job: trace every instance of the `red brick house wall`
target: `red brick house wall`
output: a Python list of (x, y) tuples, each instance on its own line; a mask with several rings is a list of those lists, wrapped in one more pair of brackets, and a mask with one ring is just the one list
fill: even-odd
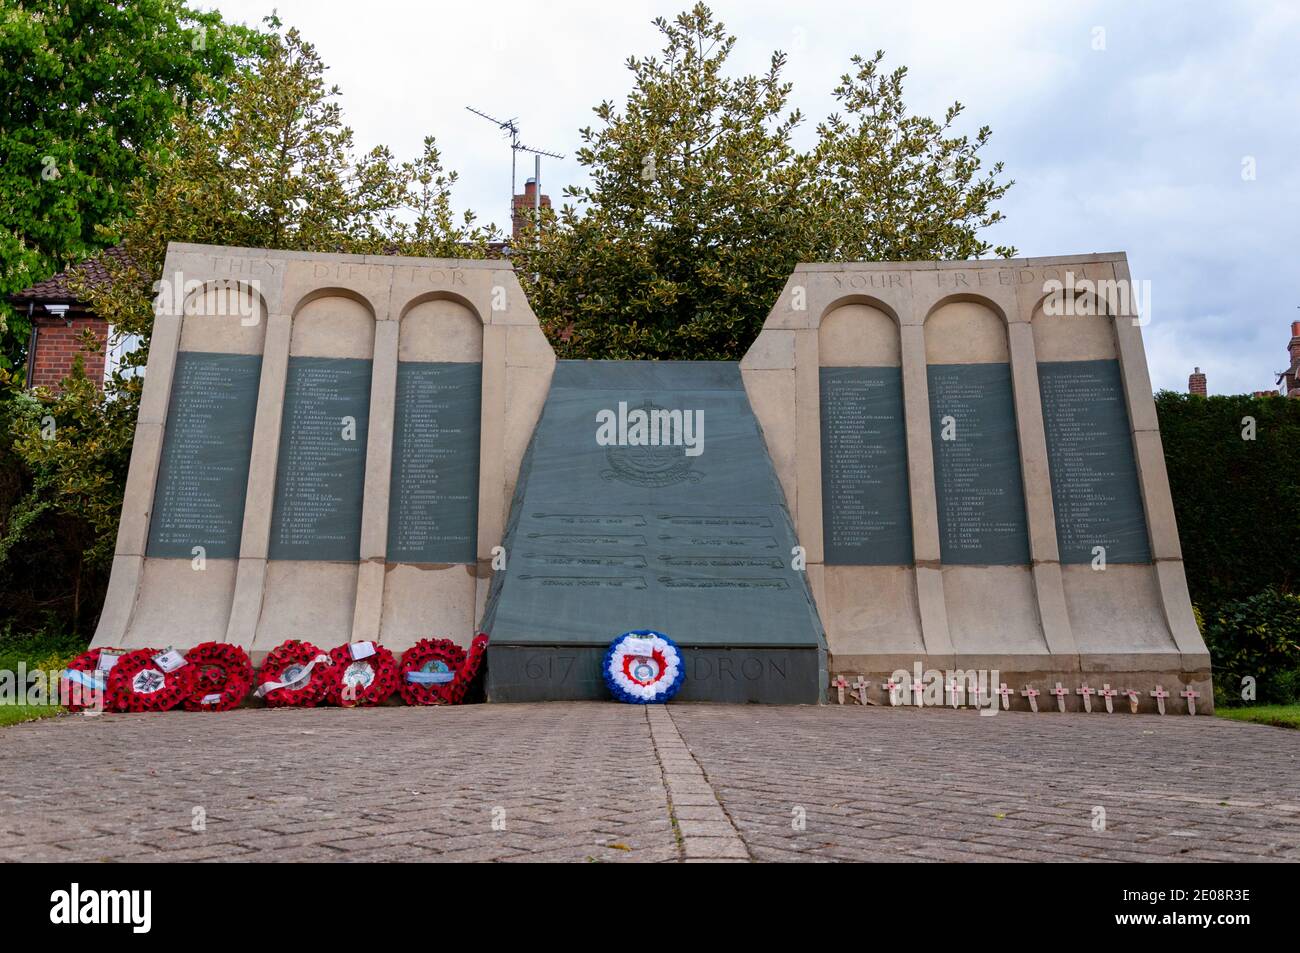
[[(36, 331), (36, 350), (31, 369), (30, 385), (35, 387), (42, 386), (57, 390), (61, 381), (71, 373), (76, 356), (81, 355), (87, 377), (99, 384), (103, 384), (107, 339), (107, 324), (101, 318), (85, 315), (65, 318), (48, 316), (34, 316)], [(88, 329), (99, 343), (99, 350), (87, 351), (83, 345), (83, 336)]]

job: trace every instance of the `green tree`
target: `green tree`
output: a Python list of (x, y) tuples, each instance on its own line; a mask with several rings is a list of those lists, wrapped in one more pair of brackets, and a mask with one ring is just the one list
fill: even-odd
[(994, 247), (979, 237), (982, 230), (1004, 219), (994, 206), (1014, 183), (998, 181), (1005, 167), (998, 161), (983, 175), (979, 152), (991, 139), (990, 127), (981, 127), (973, 138), (951, 134), (952, 127), (965, 108), (957, 102), (947, 108), (943, 121), (908, 114), (902, 93), (907, 67), (898, 67), (887, 76), (880, 73), (883, 50), (868, 58), (853, 56), (854, 74), (844, 74), (834, 94), (845, 115), (835, 114), (818, 126), (819, 141), (814, 153), (818, 176), (814, 188), (825, 225), (817, 234), (816, 260), (867, 260), (884, 261), (975, 258), (991, 253), (1012, 258), (1015, 248)]
[[(343, 124), (338, 88), (324, 84), (325, 66), (313, 46), (292, 29), (270, 38), (256, 67), (238, 71), (225, 98), (207, 100), (190, 115), (177, 116), (172, 144), (151, 158), (156, 176), (138, 179), (131, 192), (133, 215), (121, 228), (126, 260), (107, 263), (114, 281), (86, 289), (94, 310), (122, 332), (140, 335), (146, 344), (153, 317), (151, 287), (160, 275), (169, 241), (294, 250), (368, 254), (382, 253), (450, 257), (484, 257), (496, 230), (475, 226), (472, 212), (456, 218), (450, 205), (457, 174), (443, 169), (434, 137), (425, 137), (422, 155), (412, 162), (399, 162), (381, 145), (358, 157), (354, 152), (353, 131)], [(146, 361), (147, 347), (130, 356), (125, 367)], [(131, 389), (129, 377), (110, 386)]]
[[(120, 226), (126, 259), (109, 261), (110, 283), (81, 288), (95, 312), (122, 333), (138, 335), (142, 344), (101, 390), (76, 372), (58, 393), (11, 394), (7, 408), (14, 455), (0, 469), (9, 500), (0, 495), (0, 593), (0, 614), (25, 612), (24, 625), (34, 625), (41, 605), (52, 608), (61, 626), (90, 626), (96, 614), (81, 607), (99, 604), (110, 566), (142, 382), (131, 370), (146, 363), (156, 281), (160, 275), (169, 241), (317, 251), (484, 257), (495, 231), (474, 226), (472, 214), (456, 218), (450, 202), (456, 176), (442, 167), (434, 139), (426, 139), (419, 159), (398, 163), (385, 147), (355, 156), (351, 130), (343, 125), (337, 89), (323, 82), (324, 66), (313, 47), (294, 30), (269, 38), (255, 65), (238, 69), (225, 96), (203, 98), (192, 110), (176, 115), (170, 143), (146, 156), (147, 169), (126, 194), (133, 214)], [(44, 564), (57, 591), (34, 600), (30, 568)]]
[(135, 179), (151, 174), (147, 153), (170, 136), (172, 119), (206, 98), (222, 94), (222, 82), (258, 48), (257, 32), (223, 23), (219, 13), (192, 11), (179, 0), (19, 0), (0, 7), (0, 367), (12, 367), (22, 359), (29, 325), (26, 316), (13, 310), (3, 298), (86, 257), (114, 241), (113, 229), (130, 208), (127, 189)]
[(1001, 164), (982, 175), (979, 154), (990, 138), (985, 128), (972, 139), (950, 133), (962, 107), (954, 103), (941, 122), (908, 115), (902, 98), (903, 69), (879, 76), (881, 56), (854, 59), (856, 74), (845, 75), (835, 93), (843, 111), (819, 125), (817, 146), (803, 153), (792, 142), (803, 115), (789, 106), (791, 85), (781, 79), (786, 56), (774, 52), (766, 73), (731, 77), (725, 68), (736, 41), (705, 5), (700, 4), (673, 19), (654, 21), (665, 40), (661, 55), (627, 60), (634, 84), (621, 108), (606, 100), (594, 109), (600, 124), (579, 131), (583, 144), (577, 155), (591, 182), (565, 190), (569, 202), (557, 213), (545, 214), (515, 259), (531, 301), (558, 352), (567, 357), (735, 359), (748, 348), (795, 263), (813, 260), (967, 257), (993, 251), (978, 233), (1002, 218), (992, 207), (1012, 183), (1000, 184)]

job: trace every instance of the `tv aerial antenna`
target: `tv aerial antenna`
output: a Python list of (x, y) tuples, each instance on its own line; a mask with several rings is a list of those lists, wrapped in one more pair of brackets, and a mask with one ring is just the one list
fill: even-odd
[(520, 141), (520, 132), (517, 118), (503, 120), (471, 106), (466, 106), (467, 110), (491, 122), (508, 135), (512, 152), (511, 171), (510, 206), (513, 217), (515, 192), (517, 177), (517, 157), (519, 152), (526, 152), (534, 155), (535, 171), (535, 180), (534, 211), (540, 213), (541, 193), (541, 157), (545, 156), (562, 160), (565, 155), (528, 146)]

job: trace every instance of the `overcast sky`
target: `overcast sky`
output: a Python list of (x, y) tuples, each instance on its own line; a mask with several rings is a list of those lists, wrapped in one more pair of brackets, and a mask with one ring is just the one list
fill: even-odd
[[(1273, 389), (1275, 372), (1284, 367), (1291, 320), (1300, 320), (1300, 291), (1293, 280), (1300, 251), (1300, 3), (880, 2), (734, 2), (719, 0), (710, 6), (739, 39), (732, 61), (736, 71), (762, 71), (774, 48), (787, 51), (793, 103), (805, 113), (804, 145), (832, 106), (831, 92), (852, 54), (886, 50), (888, 66), (908, 65), (907, 101), (911, 110), (936, 116), (954, 99), (967, 105), (963, 132), (987, 123), (994, 132), (984, 160), (1002, 159), (1016, 184), (1001, 205), (1009, 220), (985, 234), (993, 243), (1014, 245), (1026, 256), (1126, 250), (1135, 278), (1151, 281), (1147, 351), (1155, 387), (1183, 390), (1194, 364), (1207, 372), (1211, 394)], [(508, 228), (510, 151), (496, 128), (465, 110), (467, 104), (503, 118), (518, 117), (525, 143), (572, 156), (599, 100), (619, 101), (630, 87), (625, 58), (658, 52), (661, 44), (651, 20), (689, 8), (690, 0), (629, 0), (453, 3), (404, 0), (198, 0), (235, 21), (255, 23), (273, 8), (317, 46), (342, 92), (342, 106), (360, 149), (387, 143), (401, 158), (415, 157), (424, 134), (436, 135), (446, 165), (461, 174), (456, 205)], [(573, 159), (543, 161), (543, 190), (554, 196), (583, 175)], [(520, 162), (519, 191), (532, 165)]]

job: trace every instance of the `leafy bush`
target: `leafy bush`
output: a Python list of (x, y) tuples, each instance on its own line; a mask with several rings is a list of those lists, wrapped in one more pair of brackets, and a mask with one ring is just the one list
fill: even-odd
[(20, 662), (25, 664), (29, 671), (39, 667), (44, 670), (65, 668), (69, 661), (86, 650), (88, 642), (86, 638), (77, 634), (57, 631), (43, 631), (31, 633), (16, 633), (8, 628), (0, 632), (0, 670), (16, 671)]
[(1285, 704), (1300, 700), (1300, 596), (1269, 588), (1251, 597), (1222, 604), (1206, 621), (1205, 637), (1212, 656), (1217, 694), (1228, 704), (1238, 701), (1242, 678), (1255, 678), (1257, 692), (1256, 701), (1263, 704)]

